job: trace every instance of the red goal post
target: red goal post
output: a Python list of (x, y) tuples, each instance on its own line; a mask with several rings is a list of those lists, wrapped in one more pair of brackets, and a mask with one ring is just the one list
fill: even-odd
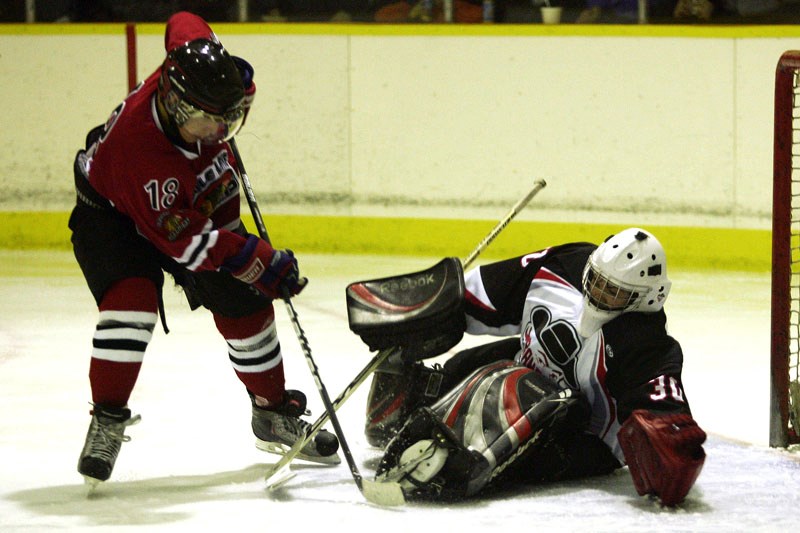
[(784, 447), (800, 443), (800, 338), (800, 51), (787, 51), (781, 56), (776, 69), (774, 111), (772, 260), (771, 350), (770, 447)]

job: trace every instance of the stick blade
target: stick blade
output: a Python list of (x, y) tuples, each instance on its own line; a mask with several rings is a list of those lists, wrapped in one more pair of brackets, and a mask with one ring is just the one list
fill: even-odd
[(281, 488), (296, 476), (295, 472), (291, 471), (288, 465), (266, 477), (268, 481), (267, 486), (268, 491), (274, 491)]
[(362, 479), (362, 492), (367, 501), (382, 506), (397, 506), (404, 505), (406, 501), (400, 485), (395, 482), (378, 482)]

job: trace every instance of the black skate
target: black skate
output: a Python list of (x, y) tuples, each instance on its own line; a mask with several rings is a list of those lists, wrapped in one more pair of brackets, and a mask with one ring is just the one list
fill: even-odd
[[(310, 414), (306, 409), (306, 398), (302, 392), (293, 390), (286, 390), (282, 404), (274, 408), (264, 408), (256, 406), (253, 402), (252, 413), (252, 428), (256, 438), (256, 447), (261, 450), (276, 454), (283, 455), (299, 440), (304, 438), (312, 425), (298, 417)], [(324, 464), (338, 464), (342, 461), (337, 453), (339, 445), (338, 440), (335, 435), (323, 429), (301, 450), (297, 457), (307, 461)]]
[(78, 465), (78, 470), (84, 477), (88, 484), (95, 486), (100, 482), (108, 480), (111, 474), (123, 442), (127, 442), (131, 439), (124, 434), (126, 427), (138, 423), (141, 418), (138, 414), (132, 418), (130, 409), (94, 404), (92, 414), (92, 418)]
[(446, 391), (442, 385), (445, 375), (439, 365), (430, 368), (419, 362), (410, 364), (392, 358), (375, 371), (368, 396), (366, 414), (365, 435), (369, 444), (382, 449), (400, 429), (410, 414), (419, 407), (432, 405)]

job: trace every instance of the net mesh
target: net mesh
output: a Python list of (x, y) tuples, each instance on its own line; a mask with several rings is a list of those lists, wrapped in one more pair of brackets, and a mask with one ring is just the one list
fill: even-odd
[(787, 51), (781, 56), (776, 70), (775, 85), (772, 251), (771, 386), (770, 411), (770, 445), (784, 447), (800, 443), (800, 51)]
[(792, 76), (791, 114), (792, 118), (791, 131), (791, 214), (790, 251), (791, 278), (790, 291), (790, 325), (788, 334), (789, 346), (788, 361), (789, 395), (789, 429), (795, 436), (800, 435), (800, 283), (800, 70), (794, 69)]

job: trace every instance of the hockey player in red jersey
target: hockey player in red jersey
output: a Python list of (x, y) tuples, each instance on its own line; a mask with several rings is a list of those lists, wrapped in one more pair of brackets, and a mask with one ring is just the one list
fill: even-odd
[[(205, 20), (184, 11), (169, 18), (165, 35), (166, 57), (162, 65), (120, 103), (105, 123), (88, 133), (85, 148), (78, 152), (74, 166), (77, 200), (69, 221), (74, 252), (99, 309), (89, 371), (93, 407), (91, 421), (77, 469), (89, 482), (106, 481), (111, 474), (127, 428), (141, 418), (131, 415), (128, 403), (160, 312), (166, 330), (162, 297), (165, 271), (183, 288), (192, 310), (202, 306), (210, 310), (220, 335), (227, 341), (229, 361), (252, 401), (252, 426), (258, 448), (280, 453), (304, 435), (309, 424), (299, 417), (307, 413), (304, 393), (286, 389), (281, 351), (274, 319), (273, 299), (298, 295), (306, 284), (291, 250), (275, 250), (270, 243), (248, 233), (240, 219), (240, 191), (236, 163), (229, 142), (245, 121), (255, 93), (252, 67), (243, 59), (229, 55)], [(323, 463), (339, 463), (337, 439), (325, 430), (303, 450), (302, 458)]]
[(637, 493), (656, 495), (665, 506), (681, 503), (699, 475), (705, 456), (702, 446), (706, 436), (693, 419), (681, 379), (683, 356), (679, 343), (667, 333), (664, 303), (670, 290), (664, 249), (651, 232), (632, 227), (608, 238), (603, 244), (569, 243), (478, 267), (465, 274), (466, 333), (510, 338), (460, 351), (440, 367), (429, 368), (406, 355), (376, 371), (368, 400), (366, 434), (372, 445), (388, 445), (376, 479), (400, 482), (409, 496), (435, 499), (467, 497), (493, 482), (511, 481), (536, 482), (568, 479), (609, 473), (628, 464)]

